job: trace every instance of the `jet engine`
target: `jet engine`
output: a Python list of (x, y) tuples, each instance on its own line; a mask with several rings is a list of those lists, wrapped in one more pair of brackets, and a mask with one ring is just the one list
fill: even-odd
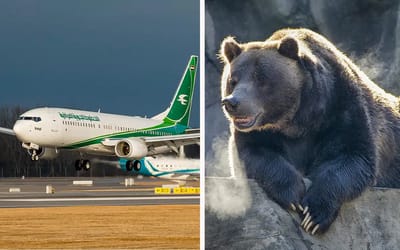
[(118, 157), (128, 159), (140, 159), (146, 156), (148, 152), (147, 146), (146, 145), (143, 141), (139, 140), (131, 139), (125, 139), (118, 142), (115, 147), (115, 152)]

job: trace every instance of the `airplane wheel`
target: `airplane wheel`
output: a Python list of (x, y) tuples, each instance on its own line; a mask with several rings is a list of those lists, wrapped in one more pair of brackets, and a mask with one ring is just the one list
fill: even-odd
[(133, 169), (136, 171), (139, 171), (141, 167), (141, 162), (137, 160), (136, 160), (133, 165)]
[(130, 160), (129, 159), (126, 163), (126, 170), (128, 171), (132, 171), (133, 169), (133, 162)]
[(88, 160), (84, 160), (82, 166), (82, 167), (85, 171), (89, 171), (91, 167), (90, 161)]
[(31, 154), (31, 160), (34, 161), (38, 161), (39, 160), (39, 156), (37, 155), (37, 151), (35, 150), (33, 150)]
[(82, 160), (76, 160), (75, 163), (75, 167), (76, 171), (78, 171), (82, 170), (82, 166), (83, 164)]

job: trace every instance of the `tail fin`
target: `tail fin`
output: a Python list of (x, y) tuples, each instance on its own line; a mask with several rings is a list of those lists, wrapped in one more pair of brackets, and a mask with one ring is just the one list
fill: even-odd
[(194, 89), (196, 72), (197, 68), (198, 58), (197, 56), (192, 55), (187, 66), (178, 88), (172, 101), (169, 108), (166, 111), (168, 112), (162, 121), (169, 123), (173, 123), (182, 125), (186, 127), (188, 126), (192, 104), (192, 100)]

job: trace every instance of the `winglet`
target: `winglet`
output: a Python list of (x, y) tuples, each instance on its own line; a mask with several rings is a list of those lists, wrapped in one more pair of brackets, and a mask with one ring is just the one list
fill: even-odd
[(168, 109), (168, 113), (164, 119), (164, 122), (178, 124), (188, 127), (189, 122), (192, 103), (192, 100), (194, 89), (196, 73), (198, 60), (197, 56), (192, 55), (187, 66), (175, 95)]

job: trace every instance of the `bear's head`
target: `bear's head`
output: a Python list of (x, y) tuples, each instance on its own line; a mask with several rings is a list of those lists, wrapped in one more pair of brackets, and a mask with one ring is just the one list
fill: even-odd
[[(298, 128), (294, 128), (293, 121), (299, 112), (301, 102), (304, 97), (304, 90), (312, 87), (312, 83), (320, 77), (314, 73), (321, 70), (322, 66), (304, 42), (295, 37), (280, 34), (280, 36), (276, 35), (265, 41), (239, 44), (232, 37), (228, 37), (222, 42), (220, 54), (225, 64), (221, 85), (222, 104), (225, 113), (237, 131), (248, 132), (255, 130), (271, 130), (287, 132), (287, 134), (301, 133)], [(307, 110), (312, 113), (320, 112), (316, 109), (325, 105), (313, 105), (313, 110)], [(303, 115), (301, 119), (306, 118), (308, 114)], [(315, 96), (317, 100), (322, 96)]]

